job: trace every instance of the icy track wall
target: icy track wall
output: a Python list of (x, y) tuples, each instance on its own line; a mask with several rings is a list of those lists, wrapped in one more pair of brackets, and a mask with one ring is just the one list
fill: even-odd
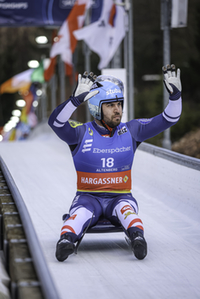
[[(139, 146), (139, 150), (136, 151), (135, 159), (133, 163), (133, 195), (135, 189), (140, 190), (145, 193), (149, 201), (156, 199), (163, 202), (168, 208), (175, 209), (186, 215), (192, 213), (193, 219), (199, 219), (200, 215), (200, 160), (157, 147), (146, 143), (144, 143)], [(138, 200), (142, 203), (142, 197)]]

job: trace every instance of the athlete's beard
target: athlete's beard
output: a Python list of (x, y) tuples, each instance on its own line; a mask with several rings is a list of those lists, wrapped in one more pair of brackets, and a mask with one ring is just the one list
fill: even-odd
[[(112, 119), (108, 119), (104, 118), (105, 123), (110, 127), (113, 128), (119, 125), (121, 121), (122, 116), (118, 113), (117, 113), (112, 117), (110, 118)], [(117, 119), (115, 118), (117, 115), (118, 117)]]

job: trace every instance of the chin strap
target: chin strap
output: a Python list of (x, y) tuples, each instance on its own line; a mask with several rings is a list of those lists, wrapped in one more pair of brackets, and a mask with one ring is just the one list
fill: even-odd
[(116, 128), (112, 128), (106, 124), (104, 120), (101, 120), (102, 125), (108, 130), (109, 130), (110, 134), (109, 132), (109, 137), (112, 137), (114, 135), (115, 129)]

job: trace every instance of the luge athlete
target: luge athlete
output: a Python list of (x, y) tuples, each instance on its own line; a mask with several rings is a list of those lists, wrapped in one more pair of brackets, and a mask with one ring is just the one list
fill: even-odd
[[(117, 226), (122, 225), (127, 236), (129, 237), (134, 254), (137, 259), (144, 259), (147, 254), (147, 245), (144, 235), (144, 229), (142, 221), (138, 214), (138, 205), (136, 200), (131, 193), (131, 169), (135, 152), (139, 144), (145, 140), (154, 136), (160, 133), (176, 123), (180, 117), (182, 109), (180, 72), (179, 68), (176, 72), (174, 65), (163, 67), (165, 85), (169, 93), (169, 103), (162, 113), (149, 119), (135, 119), (121, 124), (123, 109), (124, 96), (123, 91), (123, 83), (117, 78), (110, 76), (93, 76), (93, 73), (81, 75), (79, 73), (77, 86), (72, 96), (54, 110), (49, 119), (49, 124), (56, 134), (65, 142), (69, 145), (77, 173), (77, 192), (70, 208), (69, 212), (69, 216), (65, 221), (61, 230), (61, 235), (56, 247), (56, 258), (60, 261), (64, 261), (68, 256), (74, 252), (76, 243), (81, 237), (88, 224), (94, 226), (102, 216), (107, 219), (113, 224)], [(71, 122), (69, 120), (72, 114), (80, 104), (88, 100), (89, 111), (94, 118), (94, 121), (83, 124)]]

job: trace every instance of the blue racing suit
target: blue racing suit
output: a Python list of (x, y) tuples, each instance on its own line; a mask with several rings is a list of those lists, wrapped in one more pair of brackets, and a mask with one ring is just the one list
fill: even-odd
[(140, 143), (162, 132), (176, 123), (180, 117), (182, 107), (181, 98), (173, 101), (169, 99), (169, 103), (163, 113), (149, 119), (136, 119), (120, 124), (114, 128), (114, 134), (106, 139), (105, 135), (108, 133), (106, 128), (100, 126), (94, 121), (83, 124), (69, 120), (71, 115), (76, 108), (72, 96), (67, 101), (63, 103), (54, 110), (49, 119), (49, 124), (56, 134), (65, 142), (70, 146), (77, 175), (77, 193), (72, 203), (70, 210), (70, 218), (66, 219), (61, 231), (61, 235), (67, 233), (71, 234), (74, 241), (78, 241), (92, 217), (91, 226), (95, 225), (101, 216), (105, 217), (115, 225), (122, 224), (129, 235), (136, 231), (143, 232), (143, 225), (142, 221), (138, 215), (138, 205), (131, 193), (131, 170), (135, 152)]

